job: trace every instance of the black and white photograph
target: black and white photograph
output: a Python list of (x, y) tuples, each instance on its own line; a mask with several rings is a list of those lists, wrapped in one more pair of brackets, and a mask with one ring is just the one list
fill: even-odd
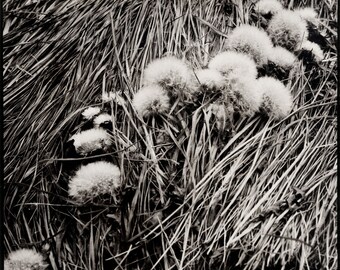
[(338, 4), (336, 0), (29, 0), (3, 0), (2, 6), (3, 100), (3, 160), (0, 269), (12, 270), (338, 270), (337, 126), (338, 74), (337, 60)]

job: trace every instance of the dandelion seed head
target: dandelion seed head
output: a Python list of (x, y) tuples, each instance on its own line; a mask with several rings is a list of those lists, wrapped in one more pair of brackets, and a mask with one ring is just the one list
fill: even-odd
[(82, 165), (76, 173), (74, 177), (72, 177), (69, 183), (69, 195), (75, 199), (79, 201), (84, 201), (88, 199), (92, 199), (101, 195), (110, 194), (114, 196), (117, 191), (121, 185), (121, 174), (119, 168), (115, 165), (111, 163), (104, 161), (97, 161), (86, 165)]
[(293, 98), (288, 88), (282, 83), (278, 80), (271, 77), (264, 76), (258, 79), (258, 83), (263, 92), (263, 97), (261, 106), (267, 114), (271, 116), (275, 119), (280, 119), (286, 117), (290, 112), (292, 108), (293, 104)]
[(298, 14), (293, 11), (287, 10), (282, 10), (275, 14), (269, 23), (267, 30), (275, 45), (284, 47), (290, 50), (296, 50), (299, 45), (308, 38), (307, 24)]
[(158, 85), (162, 87), (166, 90), (171, 94), (175, 96), (185, 94), (186, 90), (190, 92), (193, 73), (192, 72), (186, 63), (172, 56), (168, 56), (163, 58), (157, 59), (152, 62), (148, 65), (144, 71), (143, 86)]
[(163, 88), (158, 85), (150, 85), (142, 88), (134, 95), (132, 103), (138, 114), (142, 117), (146, 117), (157, 114), (163, 114), (167, 112), (170, 108), (170, 100), (166, 92)]
[(112, 140), (111, 140), (109, 135), (104, 129), (98, 128), (94, 128), (92, 129), (86, 130), (79, 133), (73, 135), (70, 139), (70, 140), (74, 140), (73, 143), (74, 146), (76, 151), (79, 155), (85, 156), (91, 153), (92, 152), (99, 150), (107, 151), (110, 147), (112, 144)]
[(101, 113), (103, 114), (100, 114), (93, 119), (93, 124), (95, 128), (97, 128), (102, 127), (100, 126), (108, 122), (111, 123), (112, 123), (112, 116), (106, 113)]
[(201, 70), (196, 70), (195, 73), (197, 78), (195, 78), (196, 82), (202, 86), (199, 88), (202, 88), (206, 90), (213, 90), (211, 91), (222, 89), (225, 85), (226, 84), (225, 79), (221, 74), (221, 73), (216, 70), (212, 69), (199, 69)]
[(90, 107), (86, 109), (82, 112), (82, 114), (83, 118), (89, 120), (93, 119), (93, 117), (99, 114), (101, 110), (99, 107)]
[(10, 270), (27, 269), (31, 270), (35, 269), (40, 270), (46, 269), (48, 265), (44, 262), (44, 259), (42, 255), (34, 250), (30, 249), (20, 249), (10, 253), (5, 261), (5, 270)]
[(221, 73), (225, 77), (232, 76), (236, 76), (243, 77), (243, 76), (255, 79), (257, 76), (257, 70), (256, 65), (253, 59), (252, 59), (247, 55), (238, 52), (232, 51), (226, 51), (216, 55), (209, 63), (208, 67), (211, 69), (216, 70)]
[(315, 61), (318, 62), (322, 61), (324, 58), (324, 54), (322, 50), (319, 45), (313, 42), (307, 40), (303, 42), (301, 46), (301, 49), (306, 51), (310, 51), (314, 57)]
[(286, 49), (282, 47), (279, 46), (275, 46), (269, 53), (269, 60), (276, 64), (277, 66), (281, 67), (286, 70), (294, 66), (294, 64), (297, 59), (297, 57), (292, 53)]
[(261, 15), (274, 14), (278, 12), (283, 9), (283, 8), (282, 4), (278, 1), (274, 0), (259, 0), (255, 5), (255, 11), (261, 14)]
[(295, 10), (294, 12), (295, 12), (303, 19), (315, 25), (317, 25), (319, 24), (318, 15), (316, 11), (312, 8), (310, 7), (306, 7), (304, 8), (300, 8)]
[(255, 63), (259, 66), (262, 66), (268, 63), (268, 51), (272, 50), (273, 45), (271, 40), (266, 32), (254, 26), (248, 25), (242, 25), (237, 27), (232, 31), (228, 37), (227, 44), (227, 49), (230, 50), (246, 54), (247, 55), (254, 59)]
[(229, 92), (226, 96), (229, 101), (227, 99), (226, 103), (231, 102), (234, 104), (235, 111), (238, 111), (246, 116), (250, 116), (259, 110), (262, 100), (263, 93), (256, 80), (252, 78), (246, 77), (241, 77), (235, 76), (230, 79), (230, 88)]

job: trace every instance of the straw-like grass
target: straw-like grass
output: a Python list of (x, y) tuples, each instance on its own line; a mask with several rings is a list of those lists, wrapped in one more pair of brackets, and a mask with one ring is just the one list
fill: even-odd
[[(4, 238), (5, 254), (21, 247), (34, 247), (40, 250), (49, 242), (50, 250), (48, 261), (54, 269), (337, 269), (337, 221), (336, 98), (337, 67), (335, 50), (337, 8), (336, 1), (285, 1), (287, 7), (310, 6), (319, 8), (321, 28), (328, 36), (329, 45), (325, 52), (325, 59), (319, 67), (304, 71), (300, 61), (290, 73), (287, 83), (295, 97), (293, 112), (279, 123), (259, 116), (239, 119), (231, 130), (222, 134), (216, 130), (217, 121), (204, 103), (191, 111), (174, 105), (169, 115), (145, 122), (137, 114), (132, 105), (133, 94), (140, 88), (143, 69), (154, 59), (170, 53), (191, 63), (193, 69), (205, 67), (210, 59), (225, 48), (227, 34), (237, 25), (244, 23), (258, 24), (250, 20), (251, 1), (237, 1), (237, 5), (227, 1), (127, 1), (92, 0), (83, 2), (74, 0), (36, 1), (8, 0), (3, 3), (4, 111), (4, 196)], [(67, 185), (73, 162), (64, 160), (65, 144), (80, 122), (82, 110), (89, 106), (101, 105), (101, 94), (106, 91), (118, 91), (126, 102), (120, 105), (112, 102), (114, 152), (110, 153), (115, 164), (120, 167), (124, 188), (120, 205), (107, 198), (83, 205), (71, 201), (67, 194)], [(300, 196), (293, 188), (302, 190)]]

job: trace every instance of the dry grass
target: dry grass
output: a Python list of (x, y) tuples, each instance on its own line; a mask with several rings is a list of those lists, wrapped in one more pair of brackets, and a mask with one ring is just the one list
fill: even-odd
[[(294, 108), (291, 114), (279, 123), (259, 116), (237, 121), (232, 138), (221, 139), (214, 129), (216, 121), (204, 105), (191, 111), (174, 104), (171, 115), (158, 121), (145, 122), (137, 116), (131, 104), (132, 95), (139, 89), (143, 69), (150, 61), (169, 52), (189, 61), (194, 68), (206, 66), (210, 58), (223, 49), (226, 41), (225, 36), (236, 25), (249, 22), (250, 1), (237, 1), (237, 5), (224, 1), (121, 1), (95, 0), (85, 1), (50, 1), (4, 1), (3, 6), (4, 15), (3, 44), (4, 68), (4, 162), (5, 166), (4, 199), (4, 244), (6, 253), (21, 247), (35, 247), (40, 250), (46, 242), (50, 245), (49, 263), (53, 269), (336, 269), (337, 259), (336, 108), (337, 62), (335, 49), (337, 8), (336, 1), (285, 1), (289, 7), (310, 6), (319, 7), (323, 30), (327, 33), (330, 44), (324, 61), (316, 71), (304, 72), (301, 64), (291, 71), (288, 83), (294, 95)], [(89, 105), (100, 104), (102, 91), (119, 91), (127, 103), (122, 106), (111, 103), (114, 120), (113, 132), (116, 148), (112, 156), (124, 176), (123, 202), (120, 206), (106, 201), (81, 206), (73, 203), (67, 196), (68, 169), (71, 165), (63, 160), (64, 144), (79, 122), (81, 111)], [(302, 189), (300, 203), (278, 209), (277, 204), (295, 196), (293, 186)]]

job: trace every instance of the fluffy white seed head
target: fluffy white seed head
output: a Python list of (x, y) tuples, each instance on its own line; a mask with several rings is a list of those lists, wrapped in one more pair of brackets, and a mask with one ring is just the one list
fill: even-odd
[(271, 40), (266, 32), (254, 26), (248, 25), (242, 25), (237, 27), (232, 31), (228, 37), (227, 44), (227, 49), (235, 51), (246, 54), (252, 58), (253, 58), (257, 65), (260, 66), (267, 64), (268, 60), (268, 52), (272, 49), (273, 45)]
[(316, 62), (320, 62), (321, 61), (324, 59), (324, 55), (322, 50), (319, 45), (313, 42), (307, 40), (302, 43), (301, 48), (303, 50), (310, 51), (313, 55)]
[(286, 48), (289, 50), (296, 50), (308, 36), (307, 28), (307, 24), (298, 14), (293, 11), (287, 10), (282, 10), (275, 14), (269, 23), (267, 30), (275, 45), (281, 46)]
[(81, 166), (79, 170), (76, 173), (74, 177), (72, 177), (69, 183), (69, 195), (78, 201), (82, 201), (100, 196), (106, 194), (110, 194), (114, 196), (118, 189), (121, 185), (121, 176), (119, 168), (115, 165), (111, 163), (104, 161), (98, 161)]
[(46, 269), (48, 265), (45, 263), (42, 254), (39, 253), (31, 249), (19, 249), (9, 254), (7, 259), (5, 261), (5, 270), (13, 270), (26, 269), (31, 270), (36, 269), (41, 270)]
[(93, 117), (99, 114), (101, 110), (99, 107), (90, 107), (86, 109), (82, 112), (82, 114), (83, 118), (89, 120), (93, 119)]
[(170, 108), (170, 101), (166, 91), (158, 85), (149, 85), (142, 88), (134, 95), (132, 103), (138, 114), (142, 117), (146, 117), (157, 114), (163, 114), (167, 112)]
[(221, 73), (225, 77), (232, 76), (246, 77), (255, 79), (257, 76), (257, 70), (256, 65), (253, 59), (252, 59), (247, 55), (238, 52), (232, 51), (228, 51), (220, 53), (210, 60), (208, 67), (211, 69), (216, 70)]
[(259, 110), (262, 100), (263, 92), (258, 86), (257, 80), (252, 78), (246, 77), (241, 77), (235, 76), (232, 78), (230, 78), (230, 92), (226, 95), (227, 97), (226, 103), (232, 102), (234, 104), (235, 110), (247, 116), (251, 116), (252, 115)]
[(307, 7), (303, 8), (297, 9), (294, 11), (303, 19), (317, 26), (319, 24), (318, 15), (316, 11), (313, 8)]
[(294, 66), (294, 64), (297, 59), (297, 57), (292, 53), (283, 47), (277, 46), (278, 47), (274, 47), (269, 54), (269, 60), (276, 64), (276, 65), (281, 67), (286, 70)]
[(254, 8), (256, 12), (260, 13), (261, 15), (274, 14), (278, 12), (283, 9), (283, 8), (282, 4), (278, 1), (274, 0), (261, 0), (256, 3)]
[(192, 80), (192, 72), (186, 63), (172, 56), (168, 56), (163, 58), (157, 59), (152, 62), (148, 65), (144, 71), (143, 86), (159, 85), (169, 92), (172, 95), (176, 96), (184, 94), (191, 89), (190, 84)]
[(80, 155), (86, 156), (87, 155), (94, 151), (99, 150), (107, 151), (110, 147), (112, 145), (112, 141), (109, 135), (104, 129), (98, 128), (94, 128), (92, 129), (86, 130), (79, 133), (77, 133), (70, 138), (70, 140), (74, 140), (73, 144), (77, 153)]
[(282, 83), (278, 80), (271, 77), (264, 76), (258, 79), (258, 83), (260, 88), (262, 89), (263, 93), (262, 107), (267, 114), (275, 119), (280, 119), (286, 117), (290, 112), (292, 108), (293, 104), (293, 98), (288, 88)]
[(213, 91), (215, 90), (219, 90), (223, 88), (226, 84), (225, 78), (221, 75), (221, 73), (216, 70), (212, 69), (199, 69), (201, 70), (196, 70), (195, 73), (196, 77), (194, 79), (201, 87), (198, 88), (200, 89)]
[(106, 122), (112, 122), (112, 116), (106, 113), (101, 113), (103, 114), (100, 114), (93, 119), (93, 124), (95, 128), (99, 128), (101, 124), (104, 124)]

